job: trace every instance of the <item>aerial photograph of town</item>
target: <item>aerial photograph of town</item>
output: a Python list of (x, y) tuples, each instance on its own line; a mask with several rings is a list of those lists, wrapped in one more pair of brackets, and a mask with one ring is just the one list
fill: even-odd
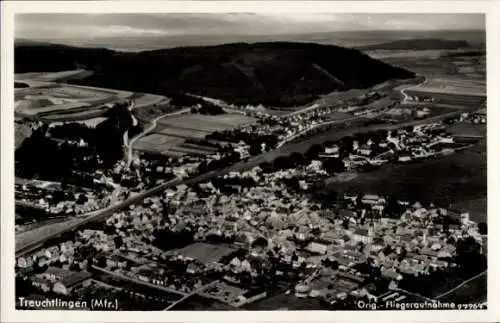
[(15, 307), (19, 310), (154, 311), (268, 311), (323, 310), (335, 311), (406, 310), (487, 310), (487, 184), (486, 31), (484, 14), (462, 13), (410, 14), (286, 13), (77, 13), (15, 14), (14, 74), (15, 190)]

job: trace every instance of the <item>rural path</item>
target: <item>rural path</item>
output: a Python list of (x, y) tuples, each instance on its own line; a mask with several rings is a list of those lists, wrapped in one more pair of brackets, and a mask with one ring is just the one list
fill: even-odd
[(162, 119), (163, 118), (182, 114), (186, 113), (190, 111), (190, 108), (186, 108), (180, 110), (162, 115), (156, 118), (151, 121), (151, 125), (142, 132), (130, 140), (130, 141), (127, 147), (127, 168), (129, 168), (131, 164), (132, 160), (133, 146), (136, 141), (145, 136), (151, 132), (156, 128), (158, 121)]
[(487, 272), (487, 270), (484, 271), (466, 280), (455, 287), (451, 289), (446, 292), (441, 294), (434, 298), (437, 300), (451, 293), (460, 288), (466, 284), (486, 274)]
[(400, 103), (405, 104), (409, 101), (409, 96), (407, 95), (405, 91), (409, 89), (421, 87), (423, 85), (428, 82), (428, 79), (426, 77), (422, 82), (416, 85), (410, 85), (400, 90), (401, 93), (404, 97), (403, 101)]

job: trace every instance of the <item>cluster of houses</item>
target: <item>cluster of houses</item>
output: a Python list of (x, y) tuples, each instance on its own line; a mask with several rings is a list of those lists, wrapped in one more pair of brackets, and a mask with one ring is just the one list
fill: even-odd
[[(41, 221), (46, 220), (50, 217), (59, 216), (76, 216), (88, 213), (105, 207), (109, 205), (110, 201), (109, 197), (100, 198), (99, 192), (87, 191), (83, 193), (75, 194), (70, 190), (63, 190), (59, 185), (55, 185), (51, 182), (47, 182), (33, 181), (33, 183), (16, 184), (16, 204), (18, 205), (36, 209), (44, 212), (47, 216), (47, 218), (36, 220)], [(63, 201), (59, 196), (64, 196)], [(58, 195), (57, 200), (55, 195)]]
[(51, 292), (62, 295), (69, 295), (76, 289), (80, 287), (84, 288), (89, 286), (91, 282), (91, 274), (86, 271), (80, 271), (76, 272), (56, 267), (49, 267), (45, 272), (32, 276), (30, 279), (34, 287), (38, 288), (45, 293)]
[[(367, 287), (367, 275), (356, 268), (367, 263), (379, 268), (381, 276), (391, 281), (394, 288), (405, 275), (425, 275), (433, 270), (452, 266), (455, 248), (447, 236), (457, 239), (472, 237), (481, 242), (482, 238), (475, 223), (469, 219), (468, 214), (460, 214), (460, 223), (449, 227), (449, 233), (445, 234), (435, 220), (445, 215), (447, 211), (433, 206), (426, 208), (417, 203), (411, 205), (405, 201), (397, 201), (406, 211), (396, 218), (384, 217), (387, 201), (383, 196), (368, 194), (345, 195), (340, 210), (324, 209), (319, 202), (314, 201), (304, 194), (290, 189), (285, 183), (289, 178), (300, 177), (300, 189), (305, 190), (323, 175), (319, 166), (313, 162), (307, 166), (265, 174), (258, 166), (245, 172), (228, 174), (225, 179), (252, 179), (255, 185), (246, 186), (230, 182), (234, 190), (232, 194), (224, 194), (210, 182), (195, 186), (180, 185), (173, 189), (167, 189), (162, 196), (146, 198), (142, 204), (130, 206), (128, 210), (114, 214), (106, 220), (106, 230), (86, 229), (78, 232), (77, 240), (41, 250), (33, 255), (17, 258), (17, 264), (30, 279), (35, 278), (34, 286), (60, 293), (70, 293), (81, 282), (85, 281), (86, 260), (76, 259), (75, 255), (79, 249), (90, 246), (106, 259), (98, 265), (111, 274), (126, 276), (137, 281), (187, 294), (205, 284), (204, 277), (211, 272), (220, 272), (223, 283), (203, 292), (235, 306), (267, 296), (252, 289), (244, 277), (250, 277), (250, 282), (272, 269), (275, 276), (286, 280), (289, 275), (303, 275), (303, 280), (295, 289), (297, 297), (320, 297), (330, 302), (352, 295), (376, 293)], [(245, 255), (238, 255), (224, 261), (218, 260), (203, 262), (179, 254), (165, 253), (154, 245), (157, 230), (176, 232), (191, 232), (195, 241), (216, 244), (224, 241), (246, 251)], [(58, 278), (28, 274), (35, 261), (39, 265), (53, 267), (54, 263), (62, 264), (61, 270), (78, 273), (83, 279), (67, 278), (62, 274)], [(386, 140), (403, 149), (415, 136), (403, 130), (391, 133)], [(181, 275), (159, 265), (162, 261), (184, 264), (186, 271)], [(325, 154), (336, 155), (335, 147), (329, 147)], [(423, 127), (413, 131), (425, 135), (427, 128)], [(278, 266), (270, 266), (270, 258), (278, 260)], [(240, 290), (233, 292), (226, 286), (239, 286)], [(315, 271), (312, 275), (304, 276), (307, 271)], [(45, 279), (45, 285), (41, 285), (40, 279)]]
[(471, 113), (462, 113), (460, 116), (460, 122), (478, 124), (486, 124), (487, 120), (487, 110), (485, 107)]
[[(352, 153), (348, 154), (343, 160), (347, 169), (353, 169), (367, 165), (378, 166), (385, 164), (392, 160), (396, 160), (399, 162), (409, 162), (415, 160), (420, 160), (440, 154), (453, 153), (455, 148), (458, 146), (455, 142), (453, 137), (445, 133), (445, 127), (440, 123), (417, 125), (410, 130), (404, 128), (387, 132), (387, 137), (377, 142), (370, 139), (362, 144), (357, 140), (353, 141)], [(325, 147), (325, 151), (318, 156), (321, 158), (338, 158), (340, 154), (340, 150), (339, 145), (335, 144)]]
[[(337, 234), (337, 240), (331, 245), (320, 244), (316, 248), (321, 254), (325, 254), (329, 262), (338, 264), (335, 269), (322, 270), (321, 274), (307, 282), (298, 284), (295, 289), (295, 296), (300, 297), (307, 297), (322, 298), (328, 302), (333, 303), (350, 295), (357, 295), (373, 297), (378, 297), (365, 282), (367, 278), (364, 273), (356, 271), (356, 265), (366, 263), (369, 258), (373, 266), (380, 268), (382, 277), (391, 281), (390, 287), (394, 290), (405, 275), (425, 275), (432, 271), (456, 265), (451, 260), (455, 253), (456, 249), (454, 245), (447, 242), (449, 238), (432, 225), (432, 220), (445, 214), (445, 210), (434, 208), (428, 210), (417, 203), (409, 207), (400, 219), (383, 218), (366, 225), (355, 225), (354, 222), (359, 222), (359, 218), (351, 221), (343, 236)], [(457, 239), (470, 236), (481, 242), (481, 238), (477, 230), (477, 225), (468, 218), (467, 213), (461, 215), (461, 225), (451, 225), (450, 230), (451, 235)], [(371, 196), (365, 196), (362, 200), (373, 200), (377, 204), (381, 203), (381, 199)], [(361, 242), (363, 249), (359, 248)]]

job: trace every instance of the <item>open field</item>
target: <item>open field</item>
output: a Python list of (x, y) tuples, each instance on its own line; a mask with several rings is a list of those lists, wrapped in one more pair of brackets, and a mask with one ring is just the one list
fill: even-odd
[(84, 121), (90, 119), (101, 118), (105, 114), (108, 109), (106, 106), (94, 107), (96, 108), (85, 109), (82, 111), (61, 111), (53, 113), (47, 115), (43, 115), (37, 118), (42, 121), (49, 122), (71, 122)]
[(369, 104), (365, 106), (363, 106), (363, 108), (372, 109), (381, 109), (385, 108), (395, 101), (393, 100), (389, 97), (384, 97)]
[(188, 115), (183, 115), (164, 119), (158, 122), (161, 126), (169, 126), (174, 128), (189, 129), (201, 129), (204, 131), (220, 131), (233, 128), (254, 122), (254, 118), (245, 116), (240, 114), (227, 114), (212, 116), (213, 115), (190, 114)]
[(405, 90), (405, 93), (411, 97), (416, 97), (420, 99), (432, 99), (433, 102), (438, 103), (452, 104), (459, 106), (476, 106), (478, 107), (486, 101), (486, 86), (484, 81), (472, 80), (464, 78), (448, 77), (444, 78), (438, 77), (440, 78), (431, 78), (421, 85), (409, 88)]
[(171, 148), (170, 151), (175, 153), (179, 153), (191, 155), (206, 155), (207, 153), (207, 151), (203, 149), (201, 149), (197, 147), (187, 147), (183, 145), (185, 144), (180, 144), (182, 145), (178, 145)]
[(423, 85), (418, 87), (418, 91), (423, 92), (435, 93), (452, 94), (459, 94), (477, 96), (486, 96), (486, 82), (481, 82), (474, 80), (470, 80), (454, 78), (433, 78), (429, 80)]
[(414, 58), (427, 58), (438, 59), (442, 55), (449, 51), (440, 49), (434, 50), (390, 50), (384, 49), (386, 50), (375, 50), (365, 51), (366, 54), (373, 58), (380, 59), (399, 58), (403, 59)]
[(460, 287), (448, 294), (438, 299), (443, 302), (453, 302), (457, 304), (468, 304), (481, 303), (487, 301), (487, 296), (485, 291), (487, 291), (487, 273), (485, 273), (466, 283)]
[[(97, 117), (89, 119), (77, 121), (74, 122), (84, 124), (90, 127), (94, 128), (99, 124), (104, 121), (108, 119), (104, 117)], [(50, 127), (59, 126), (64, 124), (66, 122), (62, 121), (56, 121), (51, 123), (50, 122)]]
[[(131, 96), (132, 92), (114, 91), (112, 90), (66, 85), (51, 84), (45, 87), (33, 88), (24, 88), (16, 91), (15, 113), (21, 116), (34, 118), (45, 117), (49, 117), (60, 114), (66, 114), (66, 116), (55, 118), (60, 119), (71, 118), (70, 114), (76, 114), (76, 118), (86, 117), (90, 118), (95, 116), (96, 109), (103, 113), (104, 104), (113, 102), (121, 98), (126, 98)], [(91, 113), (90, 117), (87, 113)], [(83, 116), (78, 115), (83, 113)]]
[(448, 128), (446, 131), (452, 135), (459, 137), (485, 137), (486, 135), (486, 129), (487, 131), (486, 125), (482, 124), (476, 124), (458, 123)]
[[(83, 109), (88, 109), (90, 106), (90, 104), (82, 102), (70, 102), (52, 105), (41, 105), (34, 101), (24, 101), (24, 100), (16, 103), (15, 110), (17, 114), (27, 117), (33, 117), (40, 116), (63, 111), (80, 111)], [(35, 104), (29, 104), (33, 102)]]
[(174, 136), (178, 138), (191, 139), (202, 139), (213, 131), (210, 131), (198, 129), (191, 129), (173, 128), (170, 126), (165, 126), (161, 125), (154, 131), (158, 134), (161, 134), (167, 136)]
[(427, 51), (409, 50), (407, 51), (392, 51), (378, 52), (378, 55), (373, 56), (387, 63), (409, 69), (419, 74), (429, 77), (441, 77), (445, 76), (462, 77), (469, 79), (485, 80), (486, 76), (486, 56), (483, 52), (476, 55), (470, 55), (468, 51), (453, 51), (435, 50)]
[(465, 210), (469, 212), (474, 215), (477, 219), (481, 219), (486, 222), (487, 218), (487, 196), (483, 197), (480, 197), (476, 199), (465, 200), (456, 202), (452, 204), (452, 208), (461, 210)]
[(176, 253), (181, 254), (186, 257), (196, 259), (204, 263), (218, 262), (222, 258), (237, 250), (229, 246), (221, 245), (216, 245), (205, 243), (193, 243), (181, 249), (174, 250)]
[(204, 155), (214, 150), (204, 147), (185, 143), (185, 140), (192, 139), (196, 140), (203, 139), (208, 135), (216, 131), (221, 131), (234, 128), (243, 125), (254, 122), (254, 118), (245, 116), (240, 114), (227, 114), (212, 116), (213, 115), (190, 114), (184, 114), (158, 120), (157, 126), (153, 131), (155, 133), (141, 138), (135, 143), (134, 148), (139, 151), (158, 153), (173, 157), (179, 157), (187, 154)]
[(212, 153), (216, 151), (217, 149), (213, 147), (197, 145), (197, 144), (188, 143), (184, 142), (180, 147), (189, 148), (195, 149), (201, 152)]
[(135, 105), (135, 109), (158, 105), (160, 104), (167, 103), (169, 99), (164, 96), (152, 94), (151, 94), (142, 93), (135, 98), (134, 97)]
[(44, 81), (66, 81), (72, 79), (81, 79), (90, 76), (94, 72), (82, 69), (78, 69), (76, 70), (72, 70), (59, 72), (37, 73), (24, 73), (16, 74), (15, 77), (16, 80), (21, 80), (28, 79)]
[(169, 150), (173, 147), (177, 145), (181, 144), (185, 141), (182, 138), (174, 137), (155, 133), (141, 138), (134, 144), (134, 149), (141, 151), (148, 152), (163, 153)]

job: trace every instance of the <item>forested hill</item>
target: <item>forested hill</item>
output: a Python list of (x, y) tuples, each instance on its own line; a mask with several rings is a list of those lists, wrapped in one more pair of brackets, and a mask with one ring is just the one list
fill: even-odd
[(436, 50), (440, 49), (451, 50), (456, 49), (469, 48), (470, 44), (466, 41), (460, 40), (451, 40), (432, 38), (424, 38), (420, 39), (406, 39), (377, 44), (362, 46), (357, 47), (357, 49), (365, 51), (370, 50)]
[(335, 46), (306, 43), (275, 42), (271, 43), (237, 43), (214, 46), (194, 47), (183, 47), (134, 53), (117, 52), (105, 49), (81, 48), (58, 45), (34, 45), (27, 43), (17, 45), (15, 49), (15, 73), (59, 71), (80, 68), (93, 70), (95, 74), (83, 80), (75, 81), (81, 84), (125, 90), (170, 95), (188, 92), (222, 99), (232, 103), (243, 104), (253, 104), (260, 103), (279, 106), (292, 106), (310, 102), (319, 95), (337, 90), (345, 90), (353, 88), (366, 88), (389, 79), (414, 77), (414, 73), (387, 64), (371, 58), (357, 50)]

